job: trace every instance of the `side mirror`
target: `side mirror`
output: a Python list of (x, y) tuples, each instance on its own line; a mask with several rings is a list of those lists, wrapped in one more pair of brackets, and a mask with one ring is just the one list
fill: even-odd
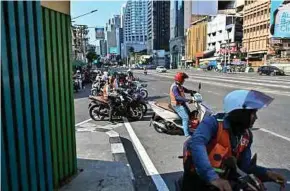
[(199, 83), (198, 90), (202, 89), (201, 88), (201, 83)]

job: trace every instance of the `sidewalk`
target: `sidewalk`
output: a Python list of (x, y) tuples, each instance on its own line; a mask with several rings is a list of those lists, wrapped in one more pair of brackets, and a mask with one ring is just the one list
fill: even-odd
[[(113, 131), (114, 125), (107, 124), (106, 122), (98, 122), (98, 125), (92, 121), (87, 122), (76, 127), (76, 139), (79, 174), (69, 183), (60, 189), (62, 191), (109, 191), (113, 190), (120, 191), (134, 191), (132, 172), (128, 164), (123, 146), (120, 140), (119, 134)], [(115, 161), (119, 158), (123, 158), (125, 157), (115, 157), (119, 154), (126, 157), (121, 161)], [(114, 126), (119, 126), (124, 124), (118, 124)]]

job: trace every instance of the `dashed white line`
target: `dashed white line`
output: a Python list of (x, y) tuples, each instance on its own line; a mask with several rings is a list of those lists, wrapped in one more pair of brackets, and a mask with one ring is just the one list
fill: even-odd
[(259, 130), (273, 135), (285, 140), (289, 142), (290, 142), (290, 138), (280, 135), (276, 133), (263, 128), (258, 128)]
[(75, 126), (79, 126), (92, 120), (93, 119), (87, 119), (87, 120), (80, 122), (76, 124), (75, 125)]
[(125, 126), (127, 130), (132, 141), (136, 151), (137, 151), (139, 157), (142, 162), (142, 164), (147, 173), (147, 175), (151, 176), (152, 179), (155, 184), (158, 191), (169, 191), (169, 189), (157, 170), (154, 165), (147, 153), (145, 149), (138, 138), (130, 124), (126, 118), (123, 118)]

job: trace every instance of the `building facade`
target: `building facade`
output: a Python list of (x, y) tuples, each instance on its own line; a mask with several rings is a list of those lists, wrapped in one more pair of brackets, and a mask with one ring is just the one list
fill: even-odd
[(266, 58), (268, 49), (269, 39), (270, 12), (270, 0), (262, 0), (260, 1), (245, 1), (244, 9), (243, 14), (243, 50), (248, 53), (247, 59), (248, 57), (248, 62), (251, 66), (256, 67), (262, 65), (266, 62)]
[(155, 50), (162, 50), (169, 51), (170, 28), (170, 1), (158, 1), (150, 0), (148, 1), (148, 5), (147, 28), (148, 28), (147, 33), (148, 38), (147, 43), (147, 53), (152, 54), (154, 49)]
[(122, 49), (122, 56), (123, 58), (128, 56), (130, 47), (133, 47), (135, 52), (138, 52), (146, 49), (147, 35), (147, 2), (143, 0), (128, 0), (125, 7), (124, 14), (124, 26), (123, 31), (124, 37)]
[(186, 55), (185, 55), (187, 64), (188, 63), (197, 63), (198, 61), (198, 59), (196, 58), (202, 57), (203, 54), (207, 47), (207, 21), (206, 19), (202, 19), (191, 24), (193, 25), (187, 30), (186, 39), (186, 52), (185, 50)]
[(100, 55), (104, 57), (107, 55), (107, 41), (105, 40), (101, 40), (99, 41), (100, 45)]
[(169, 42), (170, 48), (170, 67), (173, 68), (177, 68), (181, 63), (182, 56), (184, 56), (184, 2), (183, 0), (175, 1), (177, 0), (172, 0), (170, 6), (170, 38)]
[(242, 18), (235, 16), (226, 15), (222, 14), (218, 14), (217, 16), (211, 17), (208, 23), (207, 34), (207, 50), (215, 50), (215, 56), (219, 56), (224, 52), (220, 49), (222, 48), (223, 49), (228, 46), (232, 46), (235, 44), (236, 49), (241, 44), (243, 35), (242, 32)]

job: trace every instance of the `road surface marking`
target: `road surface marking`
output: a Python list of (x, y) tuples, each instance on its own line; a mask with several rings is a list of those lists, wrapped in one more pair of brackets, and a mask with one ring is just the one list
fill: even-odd
[(167, 93), (162, 93), (165, 95), (170, 95)]
[[(228, 84), (216, 82), (205, 80), (199, 80), (203, 83), (206, 84), (219, 86), (229, 88), (233, 88), (238, 89), (236, 88), (243, 89), (251, 90), (254, 89), (259, 90), (266, 93), (270, 93), (272, 94), (286, 96), (290, 96), (290, 92), (280, 91), (279, 90), (275, 91), (267, 89), (265, 89), (261, 87), (247, 87), (239, 85), (238, 86), (233, 84), (227, 83)], [(159, 75), (155, 75), (157, 76), (166, 78), (170, 78), (173, 76), (165, 75), (161, 76)], [(186, 81), (195, 82), (196, 82), (196, 80), (189, 79)]]
[(75, 126), (79, 126), (92, 120), (93, 119), (87, 119), (87, 120), (80, 122), (76, 124), (75, 125)]
[(138, 154), (139, 157), (142, 162), (143, 168), (146, 170), (147, 174), (147, 175), (151, 176), (152, 179), (155, 184), (158, 191), (169, 191), (169, 190), (166, 184), (155, 167), (153, 163), (147, 153), (145, 149), (138, 138), (134, 131), (132, 127), (126, 118), (123, 118), (124, 122), (124, 124), (128, 132), (135, 149)]
[(111, 144), (111, 150), (113, 154), (120, 153), (125, 153), (125, 150), (122, 143), (113, 143), (115, 144)]
[(213, 91), (206, 91), (212, 94), (218, 95), (222, 95), (218, 93)]
[(290, 138), (280, 135), (276, 133), (263, 128), (258, 128), (258, 130), (260, 130), (264, 132), (266, 132), (273, 135), (283, 139), (290, 142)]

